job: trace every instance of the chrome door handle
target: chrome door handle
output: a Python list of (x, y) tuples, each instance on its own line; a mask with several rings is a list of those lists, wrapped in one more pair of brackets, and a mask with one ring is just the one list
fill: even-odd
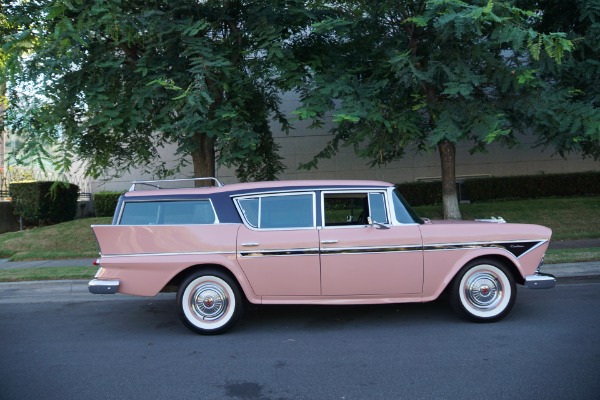
[(250, 247), (255, 247), (259, 245), (259, 243), (255, 242), (250, 242), (246, 243), (242, 243), (241, 246)]
[(322, 239), (321, 244), (334, 244), (338, 243), (338, 240), (323, 240)]

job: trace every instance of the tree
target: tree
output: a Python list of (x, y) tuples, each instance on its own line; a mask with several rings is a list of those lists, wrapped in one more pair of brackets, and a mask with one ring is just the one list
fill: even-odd
[(539, 138), (541, 145), (552, 147), (562, 156), (572, 152), (599, 160), (600, 156), (600, 40), (600, 0), (578, 0), (571, 2), (552, 0), (537, 1), (533, 0), (521, 0), (523, 6), (539, 10), (541, 17), (535, 21), (534, 29), (544, 33), (555, 31), (565, 32), (567, 38), (575, 44), (575, 48), (565, 56), (560, 65), (549, 62), (542, 54), (536, 73), (540, 74), (545, 84), (536, 88), (539, 101), (524, 111), (521, 104), (516, 102), (514, 111), (522, 116), (525, 127), (532, 126)]
[[(11, 2), (5, 14), (14, 29), (4, 37), (3, 53), (9, 55), (9, 98), (13, 106), (7, 110), (12, 130), (26, 140), (19, 156), (34, 158), (42, 155), (53, 160), (59, 170), (69, 170), (75, 157), (87, 161), (86, 173), (94, 178), (113, 170), (115, 175), (134, 167), (144, 166), (147, 172), (163, 177), (176, 173), (191, 155), (195, 176), (215, 176), (215, 158), (224, 165), (236, 166), (239, 179), (274, 179), (283, 168), (268, 122), (274, 118), (286, 131), (291, 126), (279, 109), (278, 71), (284, 64), (282, 50), (287, 40), (311, 23), (301, 1), (222, 1), (212, 0), (197, 2), (178, 0), (131, 1), (109, 0), (84, 1), (37, 0)], [(167, 144), (176, 144), (181, 160), (174, 169), (157, 162), (158, 149)], [(26, 57), (19, 51), (26, 43), (30, 50)], [(48, 151), (49, 145), (58, 146), (55, 154)]]
[[(300, 118), (311, 119), (319, 126), (329, 111), (337, 123), (331, 141), (305, 168), (315, 167), (320, 159), (330, 157), (338, 151), (340, 145), (353, 145), (357, 154), (370, 160), (371, 166), (383, 164), (399, 158), (412, 148), (420, 151), (437, 149), (441, 158), (444, 211), (445, 218), (460, 219), (455, 184), (455, 147), (457, 142), (468, 141), (473, 142), (473, 151), (485, 150), (486, 145), (495, 141), (510, 144), (517, 140), (518, 129), (529, 129), (529, 124), (536, 125), (534, 113), (527, 110), (537, 104), (541, 91), (553, 91), (550, 71), (558, 69), (573, 45), (563, 32), (537, 32), (534, 28), (541, 15), (539, 10), (518, 8), (511, 2), (442, 0), (384, 1), (374, 2), (357, 0), (352, 1), (327, 1), (336, 12), (335, 17), (313, 24), (313, 34), (297, 43), (296, 53), (305, 54), (305, 61), (313, 72), (308, 85), (297, 85), (304, 105), (296, 111)], [(323, 57), (310, 56), (304, 46), (313, 49), (312, 53), (329, 54)]]

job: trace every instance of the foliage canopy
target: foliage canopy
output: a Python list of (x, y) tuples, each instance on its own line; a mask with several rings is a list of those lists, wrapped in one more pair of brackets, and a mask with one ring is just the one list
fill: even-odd
[[(273, 119), (286, 131), (292, 127), (279, 106), (282, 91), (297, 91), (302, 103), (294, 114), (320, 128), (329, 117), (336, 123), (330, 143), (303, 167), (316, 168), (320, 159), (332, 157), (342, 145), (351, 146), (373, 166), (388, 163), (413, 150), (440, 152), (447, 217), (460, 217), (454, 190), (455, 143), (471, 141), (474, 151), (483, 151), (492, 142), (514, 145), (522, 132), (536, 135), (540, 145), (549, 146), (562, 155), (573, 151), (600, 159), (599, 78), (600, 1), (563, 2), (556, 0), (473, 1), (447, 0), (368, 1), (362, 0), (207, 1), (36, 0), (14, 1), (4, 8), (0, 22), (3, 38), (1, 59), (11, 103), (8, 116), (13, 130), (25, 137), (21, 157), (49, 156), (48, 142), (59, 146), (59, 168), (68, 169), (76, 156), (88, 161), (87, 174), (98, 177), (110, 169), (117, 174), (134, 166), (144, 166), (159, 178), (177, 172), (191, 154), (196, 176), (213, 174), (215, 155), (223, 165), (236, 166), (239, 179), (272, 179), (284, 168), (269, 127)], [(175, 168), (156, 162), (159, 147), (174, 143), (181, 158)], [(33, 96), (17, 93), (27, 83)]]
[(556, 146), (558, 152), (580, 151), (598, 158), (597, 146), (600, 129), (600, 114), (595, 103), (576, 95), (573, 86), (556, 80), (574, 58), (571, 53), (578, 41), (560, 30), (565, 26), (552, 26), (542, 29), (545, 10), (539, 4), (525, 4), (520, 8), (510, 1), (477, 1), (465, 2), (457, 0), (356, 1), (328, 1), (336, 15), (313, 24), (310, 42), (317, 53), (324, 48), (319, 57), (309, 57), (306, 61), (315, 72), (306, 85), (299, 85), (304, 105), (297, 111), (300, 118), (309, 119), (318, 127), (330, 113), (337, 123), (330, 143), (303, 167), (316, 167), (319, 159), (332, 157), (342, 144), (353, 146), (357, 154), (368, 159), (373, 166), (387, 163), (403, 156), (407, 150), (439, 150), (442, 161), (442, 176), (445, 194), (454, 203), (446, 216), (456, 218), (460, 216), (454, 192), (455, 143), (472, 141), (474, 151), (484, 151), (489, 143), (498, 141), (509, 145), (517, 143), (521, 132), (538, 134), (540, 144)]
[[(13, 102), (8, 115), (14, 132), (26, 140), (19, 154), (24, 158), (34, 158), (40, 155), (53, 159), (61, 170), (69, 169), (76, 156), (87, 161), (87, 174), (97, 178), (110, 170), (117, 174), (137, 165), (160, 177), (175, 174), (191, 154), (196, 175), (214, 175), (214, 153), (223, 165), (236, 166), (239, 179), (272, 179), (284, 168), (270, 131), (269, 121), (275, 119), (285, 132), (290, 126), (286, 116), (281, 113), (277, 79), (285, 42), (311, 23), (302, 1), (202, 1), (164, 0), (144, 1), (99, 0), (93, 1), (35, 0), (11, 2), (4, 11), (2, 55), (8, 57), (5, 79), (9, 81), (9, 99)], [(158, 160), (158, 148), (175, 143), (181, 161), (173, 168)], [(62, 157), (57, 161), (48, 151), (48, 143), (56, 145)], [(36, 93), (30, 96), (22, 91)]]

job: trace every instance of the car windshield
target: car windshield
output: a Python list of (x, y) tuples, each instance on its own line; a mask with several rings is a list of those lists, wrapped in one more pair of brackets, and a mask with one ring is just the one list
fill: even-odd
[(423, 224), (424, 222), (412, 208), (408, 203), (402, 196), (396, 188), (394, 191), (393, 202), (397, 221), (401, 223), (414, 223)]

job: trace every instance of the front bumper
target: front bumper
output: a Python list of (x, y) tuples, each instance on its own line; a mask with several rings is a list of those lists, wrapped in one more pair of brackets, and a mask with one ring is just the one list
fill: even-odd
[(556, 279), (553, 275), (536, 271), (533, 275), (525, 276), (525, 283), (528, 288), (533, 289), (547, 289), (555, 287), (556, 283)]
[(120, 284), (120, 280), (106, 280), (94, 279), (89, 282), (88, 286), (90, 293), (95, 294), (115, 294), (118, 290)]

